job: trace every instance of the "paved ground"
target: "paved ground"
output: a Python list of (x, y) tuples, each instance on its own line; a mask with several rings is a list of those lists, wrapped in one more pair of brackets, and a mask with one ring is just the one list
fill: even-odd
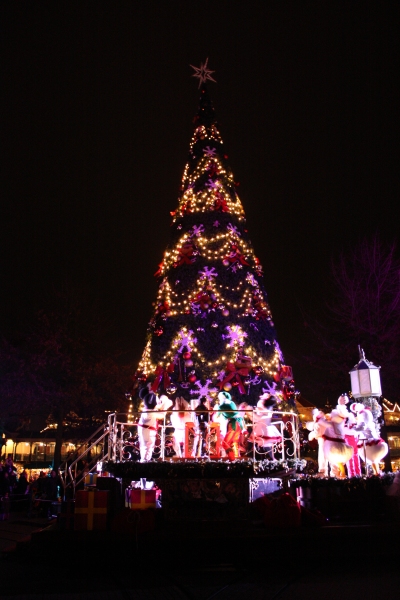
[(0, 596), (2, 600), (55, 600), (126, 600), (131, 598), (141, 600), (236, 600), (307, 599), (318, 596), (326, 600), (363, 600), (376, 597), (397, 600), (400, 593), (400, 565), (396, 555), (400, 529), (399, 523), (386, 522), (374, 524), (340, 525), (306, 529), (268, 531), (260, 525), (240, 523), (225, 524), (217, 523), (189, 524), (163, 528), (137, 536), (125, 533), (59, 531), (55, 521), (13, 512), (9, 520), (0, 522), (1, 579)]
[(7, 556), (10, 551), (14, 551), (19, 543), (26, 542), (31, 539), (32, 533), (37, 532), (50, 527), (54, 527), (56, 522), (55, 518), (50, 519), (46, 517), (33, 516), (29, 517), (24, 513), (16, 512), (12, 512), (6, 520), (0, 520), (0, 556), (3, 558)]

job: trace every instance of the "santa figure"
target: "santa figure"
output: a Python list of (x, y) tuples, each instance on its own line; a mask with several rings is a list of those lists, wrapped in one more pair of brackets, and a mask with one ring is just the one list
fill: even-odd
[(371, 410), (370, 408), (360, 403), (353, 403), (350, 408), (356, 415), (356, 425), (355, 429), (358, 433), (358, 451), (361, 458), (367, 465), (371, 465), (375, 475), (380, 475), (380, 470), (379, 463), (388, 454), (388, 445), (378, 434)]
[(239, 447), (241, 434), (244, 429), (244, 422), (243, 418), (238, 411), (236, 405), (227, 391), (222, 391), (218, 394), (219, 406), (216, 412), (224, 418), (227, 422), (227, 432), (222, 442), (222, 446), (225, 450), (230, 461), (240, 456)]
[(356, 424), (356, 419), (353, 413), (348, 410), (346, 405), (350, 402), (347, 394), (342, 394), (338, 399), (336, 410), (338, 414), (343, 420), (344, 426), (345, 440), (348, 445), (352, 446), (353, 450), (353, 455), (346, 464), (348, 477), (361, 476), (361, 469), (360, 458), (358, 452), (358, 436), (355, 430)]

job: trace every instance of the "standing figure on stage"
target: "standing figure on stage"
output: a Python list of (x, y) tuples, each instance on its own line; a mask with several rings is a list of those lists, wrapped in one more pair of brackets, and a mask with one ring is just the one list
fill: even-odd
[(186, 423), (192, 421), (192, 418), (190, 410), (190, 404), (182, 397), (177, 397), (175, 401), (175, 405), (171, 413), (171, 423), (174, 428), (174, 438), (173, 447), (175, 452), (178, 457), (182, 457), (186, 455), (185, 440), (185, 431)]
[(345, 437), (343, 420), (335, 409), (321, 420), (326, 422), (327, 426), (323, 435), (324, 442), (323, 446), (326, 461), (330, 463), (331, 473), (335, 478), (346, 478), (345, 464), (353, 457), (353, 448), (345, 442)]
[(357, 421), (356, 430), (359, 436), (358, 443), (358, 451), (361, 458), (367, 465), (371, 465), (375, 475), (380, 475), (380, 470), (379, 463), (388, 454), (388, 444), (379, 436), (373, 417), (371, 409), (360, 403), (353, 403), (350, 408), (357, 416)]
[(244, 421), (237, 409), (236, 405), (228, 392), (222, 391), (218, 395), (218, 399), (220, 403), (216, 412), (224, 417), (227, 422), (227, 432), (222, 443), (222, 446), (225, 450), (230, 461), (240, 457), (239, 447), (241, 435), (244, 428)]
[(215, 401), (213, 406), (212, 421), (219, 424), (219, 432), (220, 454), (221, 457), (225, 457), (226, 453), (223, 445), (223, 441), (227, 433), (227, 429), (228, 423), (227, 419), (219, 411), (219, 407), (221, 402), (218, 397)]
[(306, 427), (310, 432), (308, 437), (309, 441), (317, 440), (318, 444), (318, 475), (321, 477), (328, 477), (329, 471), (329, 463), (325, 457), (324, 448), (324, 440), (323, 436), (328, 425), (325, 419), (325, 415), (321, 409), (314, 408), (312, 412), (313, 417), (313, 421), (306, 423)]
[(259, 448), (267, 449), (268, 458), (273, 459), (273, 455), (272, 448), (274, 444), (282, 443), (282, 437), (281, 433), (275, 425), (271, 425), (271, 421), (273, 414), (273, 409), (277, 402), (276, 398), (268, 393), (261, 395), (254, 412), (254, 431), (252, 435), (253, 442), (257, 444)]
[(146, 388), (143, 389), (139, 395), (143, 401), (144, 407), (139, 420), (138, 427), (138, 434), (140, 446), (140, 458), (141, 462), (150, 461), (152, 456), (155, 445), (158, 425), (156, 408), (157, 402), (156, 394), (150, 391)]
[(193, 456), (201, 456), (207, 453), (206, 441), (208, 429), (208, 426), (210, 418), (209, 413), (209, 409), (205, 397), (201, 398), (199, 403), (194, 410), (196, 435), (195, 435), (193, 451)]
[(361, 476), (361, 467), (357, 444), (358, 442), (358, 437), (355, 429), (356, 425), (356, 419), (353, 413), (349, 412), (346, 405), (350, 402), (347, 394), (342, 394), (338, 399), (338, 403), (336, 407), (337, 412), (343, 420), (344, 426), (345, 440), (348, 445), (352, 446), (353, 450), (353, 455), (346, 464), (348, 477)]

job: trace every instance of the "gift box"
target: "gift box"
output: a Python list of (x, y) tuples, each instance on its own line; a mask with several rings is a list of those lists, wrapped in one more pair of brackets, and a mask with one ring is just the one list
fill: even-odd
[(118, 512), (111, 522), (111, 531), (121, 532), (127, 535), (135, 535), (145, 533), (149, 531), (153, 531), (155, 529), (156, 521), (156, 511), (150, 508), (145, 510), (132, 510), (129, 508), (125, 508)]
[(300, 507), (294, 498), (289, 493), (283, 493), (279, 498), (268, 498), (266, 495), (257, 499), (252, 503), (258, 512), (267, 527), (282, 528), (293, 528), (300, 527), (301, 523), (301, 511)]
[(108, 497), (109, 493), (106, 491), (77, 491), (75, 499), (74, 528), (76, 530), (107, 530), (108, 506)]
[(110, 513), (114, 514), (124, 506), (121, 482), (116, 478), (107, 476), (97, 477), (96, 486), (97, 490), (109, 492), (109, 506), (108, 506)]
[(125, 506), (131, 509), (142, 510), (150, 508), (156, 508), (156, 489), (149, 490), (145, 490), (138, 488), (134, 489), (126, 489), (126, 499)]
[(98, 475), (97, 473), (87, 473), (89, 474), (85, 475), (84, 482), (84, 486), (95, 486)]

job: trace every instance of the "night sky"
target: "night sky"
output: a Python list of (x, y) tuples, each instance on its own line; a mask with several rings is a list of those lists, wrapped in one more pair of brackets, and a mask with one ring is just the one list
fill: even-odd
[(113, 321), (113, 334), (135, 369), (144, 345), (145, 334), (158, 284), (153, 275), (169, 240), (170, 212), (175, 209), (198, 103), (198, 83), (189, 64), (198, 65), (208, 57), (217, 82), (209, 85), (221, 132), (247, 218), (248, 228), (256, 253), (264, 267), (265, 283), (280, 345), (288, 363), (294, 365), (296, 382), (305, 397), (315, 401), (311, 377), (302, 361), (304, 331), (302, 310), (317, 314), (328, 298), (330, 258), (351, 247), (360, 237), (378, 232), (389, 240), (397, 239), (399, 230), (396, 209), (399, 197), (398, 141), (399, 79), (399, 18), (397, 2), (301, 2), (205, 0), (198, 2), (172, 0), (161, 2), (2, 2), (0, 21), (2, 44), (2, 143), (5, 155), (2, 161), (0, 329), (9, 333), (50, 289), (66, 279), (88, 287)]

